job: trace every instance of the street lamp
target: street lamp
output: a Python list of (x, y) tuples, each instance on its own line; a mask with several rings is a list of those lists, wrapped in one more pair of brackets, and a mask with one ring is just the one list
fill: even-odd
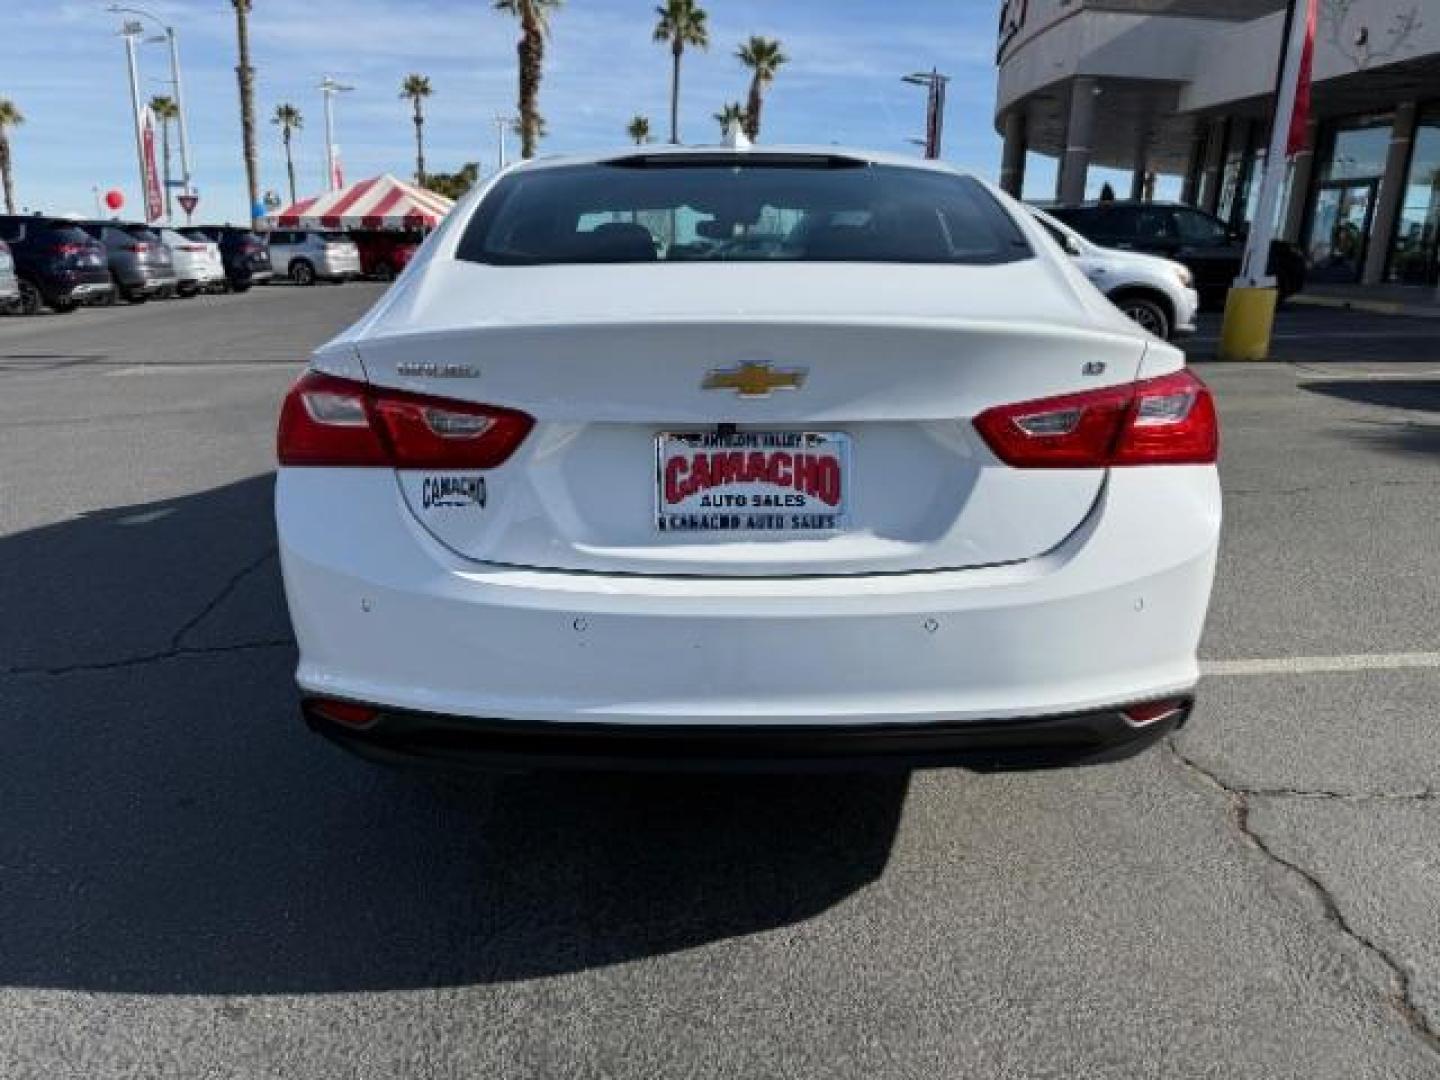
[[(107, 7), (108, 12), (137, 15), (150, 20), (164, 31), (164, 37), (144, 39), (149, 43), (168, 43), (171, 74), (170, 82), (173, 88), (178, 121), (183, 189), (187, 195), (192, 191), (191, 180), (192, 176), (188, 144), (188, 132), (183, 101), (183, 95), (178, 54), (178, 40), (174, 28), (146, 9), (116, 4), (112, 4)], [(130, 20), (125, 26), (134, 26), (138, 35), (140, 25)], [(132, 86), (132, 96), (136, 97), (137, 116), (139, 107), (137, 92)]]
[(507, 163), (506, 132), (516, 121), (515, 117), (498, 112), (492, 119), (496, 126), (497, 136), (497, 171), (505, 169)]
[(336, 94), (354, 90), (353, 86), (341, 83), (326, 73), (319, 86), (323, 94), (326, 147), (327, 177), (327, 190), (335, 190), (337, 186), (334, 133), (333, 108), (333, 99)]
[(124, 39), (127, 63), (127, 68), (140, 182), (139, 190), (141, 203), (145, 204), (148, 187), (148, 172), (144, 149), (144, 141), (141, 123), (138, 71), (135, 44), (144, 34), (143, 26), (138, 21), (126, 20), (118, 34)]
[(924, 142), (925, 157), (929, 159), (939, 159), (941, 150), (946, 88), (951, 78), (933, 69), (929, 72), (913, 73), (902, 78), (902, 82), (927, 88), (927, 107), (926, 134)]

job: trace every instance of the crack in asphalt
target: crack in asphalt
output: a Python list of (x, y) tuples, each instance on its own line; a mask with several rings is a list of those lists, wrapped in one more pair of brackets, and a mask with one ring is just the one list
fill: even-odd
[(172, 650), (181, 648), (186, 635), (192, 631), (212, 613), (231, 595), (244, 579), (265, 565), (277, 552), (276, 545), (270, 545), (256, 558), (231, 575), (211, 599), (202, 607), (200, 611), (184, 623), (171, 637), (170, 646)]
[(230, 575), (209, 599), (170, 636), (168, 647), (153, 652), (107, 660), (87, 661), (56, 665), (32, 665), (7, 668), (2, 674), (6, 676), (62, 676), (78, 673), (113, 670), (142, 666), (180, 658), (294, 646), (293, 638), (276, 638), (209, 646), (185, 645), (185, 639), (228, 599), (246, 578), (260, 570), (276, 554), (277, 548), (271, 544), (258, 556)]
[(279, 638), (212, 646), (170, 648), (152, 653), (110, 660), (51, 666), (29, 666), (6, 669), (2, 674), (6, 677), (65, 676), (73, 674), (125, 669), (192, 657), (289, 647), (295, 645), (292, 638)]
[(1230, 821), (1247, 844), (1275, 864), (1288, 870), (1306, 884), (1319, 901), (1325, 920), (1379, 961), (1390, 973), (1392, 988), (1386, 999), (1410, 1030), (1431, 1050), (1440, 1055), (1440, 1035), (1413, 999), (1413, 978), (1403, 965), (1387, 950), (1353, 924), (1347, 917), (1333, 894), (1316, 873), (1278, 853), (1250, 824), (1250, 802), (1255, 797), (1290, 797), (1362, 801), (1368, 799), (1423, 800), (1436, 798), (1436, 791), (1427, 788), (1416, 794), (1383, 794), (1355, 796), (1334, 792), (1299, 789), (1249, 789), (1230, 785), (1216, 773), (1185, 754), (1173, 736), (1165, 741), (1170, 754), (1184, 770), (1225, 797)]

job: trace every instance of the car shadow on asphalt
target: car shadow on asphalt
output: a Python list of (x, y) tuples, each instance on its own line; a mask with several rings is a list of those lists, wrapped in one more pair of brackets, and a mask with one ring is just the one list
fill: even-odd
[[(1306, 391), (1350, 403), (1394, 410), (1401, 414), (1440, 414), (1440, 379), (1338, 379), (1305, 381), (1298, 384)], [(1369, 413), (1344, 429), (1346, 434), (1376, 449), (1426, 456), (1440, 455), (1440, 424), (1429, 418), (1417, 419), (1398, 415), (1392, 418)]]
[(437, 777), (382, 769), (353, 759), (302, 727), (291, 679), (295, 657), (284, 612), (271, 521), (272, 476), (263, 476), (181, 498), (106, 510), (0, 539), (1, 711), (7, 746), (0, 768), (0, 985), (159, 994), (317, 993), (473, 985), (580, 971), (790, 927), (843, 902), (881, 876), (890, 854), (909, 781), (904, 774), (702, 777), (540, 774)]

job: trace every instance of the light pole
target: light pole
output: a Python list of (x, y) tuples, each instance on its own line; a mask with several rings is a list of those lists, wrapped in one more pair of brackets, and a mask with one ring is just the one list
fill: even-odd
[(336, 94), (354, 90), (353, 86), (340, 83), (327, 73), (319, 85), (323, 93), (327, 172), (327, 190), (335, 190), (337, 186), (336, 181), (336, 172), (333, 109), (333, 99)]
[(148, 176), (141, 122), (138, 69), (135, 43), (144, 33), (143, 27), (138, 21), (128, 20), (123, 25), (119, 35), (124, 38), (135, 139), (139, 177), (139, 198), (142, 205), (146, 202), (146, 194), (148, 190)]
[(507, 163), (506, 130), (513, 123), (515, 118), (504, 114), (498, 114), (492, 119), (496, 126), (497, 136), (497, 152), (498, 164), (497, 171), (505, 169)]
[(902, 77), (902, 82), (927, 88), (926, 136), (924, 142), (926, 159), (936, 159), (940, 157), (942, 140), (946, 90), (950, 77), (933, 69), (929, 72), (915, 73)]
[(192, 189), (192, 177), (188, 143), (188, 131), (184, 106), (178, 51), (178, 40), (174, 28), (152, 13), (142, 8), (112, 4), (106, 10), (112, 13), (128, 13), (150, 19), (164, 31), (164, 37), (160, 39), (152, 38), (145, 40), (153, 42), (163, 41), (168, 44), (171, 77), (170, 82), (173, 87), (179, 133), (183, 191), (188, 194)]

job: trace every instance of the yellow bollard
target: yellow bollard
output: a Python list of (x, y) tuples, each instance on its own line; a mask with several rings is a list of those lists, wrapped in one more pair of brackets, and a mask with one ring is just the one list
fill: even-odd
[(1274, 287), (1236, 287), (1231, 288), (1227, 296), (1219, 350), (1219, 360), (1253, 361), (1266, 360), (1269, 355), (1278, 293)]

